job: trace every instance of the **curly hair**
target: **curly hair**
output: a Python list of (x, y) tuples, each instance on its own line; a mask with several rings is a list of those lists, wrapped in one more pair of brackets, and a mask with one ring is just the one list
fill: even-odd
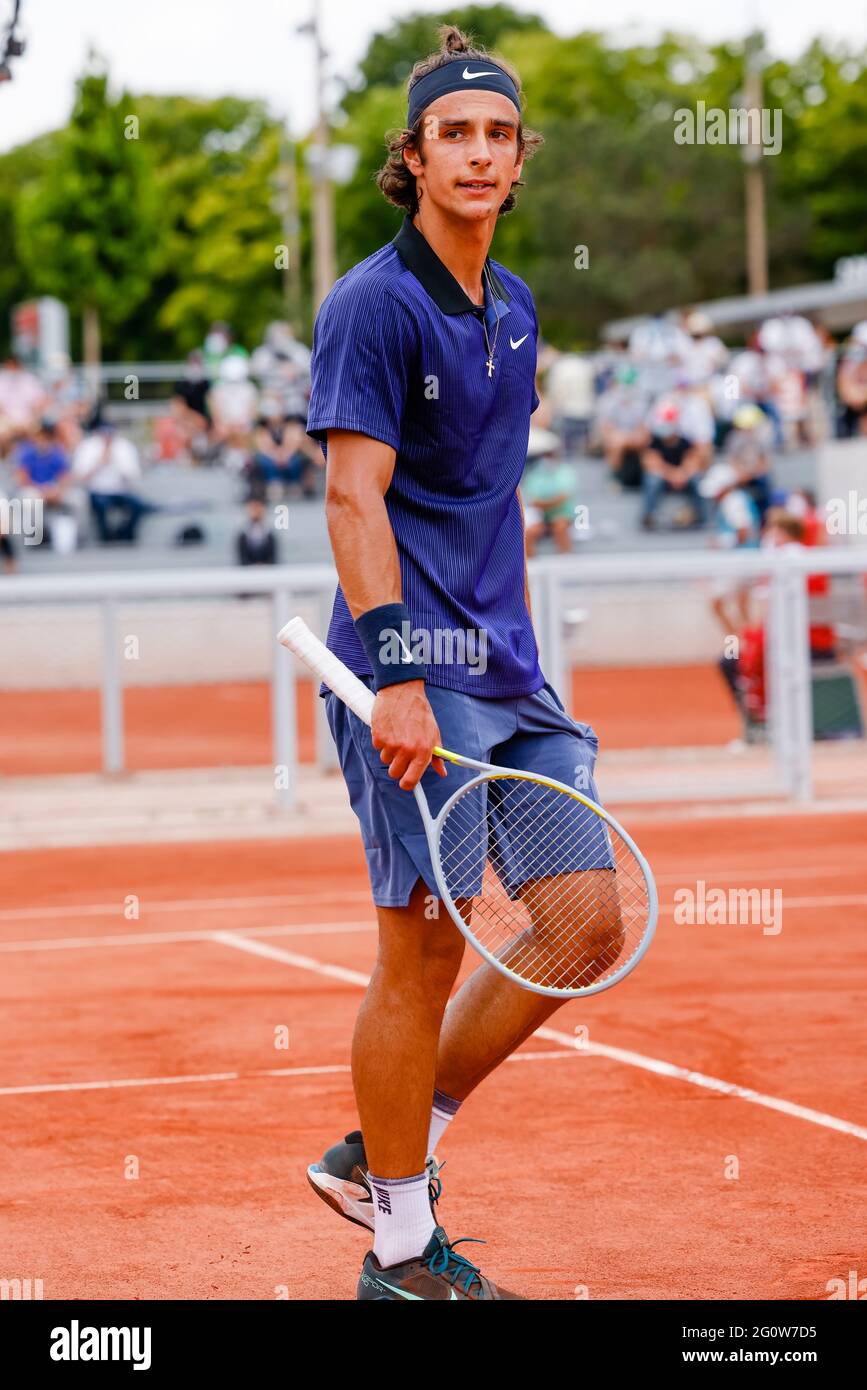
[[(377, 185), (387, 200), (413, 217), (418, 210), (419, 204), (415, 177), (406, 165), (403, 155), (406, 149), (421, 151), (423, 141), (423, 126), (425, 118), (422, 113), (411, 128), (404, 128), (390, 134), (387, 140), (388, 158), (375, 177)], [(408, 94), (419, 80), (435, 69), (456, 60), (495, 61), (511, 78), (521, 98), (522, 92), (519, 75), (510, 65), (478, 45), (454, 25), (441, 25), (438, 31), (440, 49), (414, 65), (407, 83)], [(543, 140), (542, 135), (526, 128), (519, 121), (518, 134), (518, 149), (525, 159), (531, 157)], [(515, 208), (516, 196), (512, 190), (499, 208), (500, 216)], [(515, 180), (511, 189), (522, 186), (522, 180)]]

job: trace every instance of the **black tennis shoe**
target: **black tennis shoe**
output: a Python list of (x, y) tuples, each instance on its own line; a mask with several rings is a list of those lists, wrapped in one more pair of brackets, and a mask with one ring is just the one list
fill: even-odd
[[(374, 1231), (374, 1214), (363, 1139), (361, 1131), (354, 1131), (326, 1151), (321, 1160), (307, 1167), (307, 1178), (314, 1191), (330, 1207), (348, 1220), (370, 1231)], [(436, 1205), (441, 1193), (440, 1166), (434, 1156), (429, 1156), (426, 1164), (432, 1213), (436, 1222)]]
[(454, 1250), (463, 1240), (450, 1243), (443, 1228), (437, 1226), (422, 1256), (404, 1263), (382, 1268), (371, 1250), (366, 1256), (358, 1283), (357, 1299), (361, 1301), (393, 1301), (523, 1300), (523, 1296), (499, 1287), (480, 1273), (479, 1268)]

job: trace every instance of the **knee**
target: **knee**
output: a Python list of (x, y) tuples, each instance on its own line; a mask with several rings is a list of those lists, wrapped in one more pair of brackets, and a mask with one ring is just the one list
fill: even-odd
[(380, 944), (378, 967), (388, 977), (395, 979), (403, 989), (417, 988), (433, 1002), (446, 1002), (459, 970), (465, 946), (465, 939), (442, 908), (439, 919), (423, 923), (414, 922), (401, 937), (391, 936)]

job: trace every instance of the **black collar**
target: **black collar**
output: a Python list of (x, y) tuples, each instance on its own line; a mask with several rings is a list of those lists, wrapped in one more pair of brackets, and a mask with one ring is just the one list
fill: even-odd
[[(478, 312), (480, 306), (475, 305), (423, 236), (413, 224), (407, 215), (392, 243), (409, 271), (416, 277), (441, 311), (449, 315), (469, 312)], [(496, 297), (508, 305), (511, 298), (487, 258), (485, 263)]]

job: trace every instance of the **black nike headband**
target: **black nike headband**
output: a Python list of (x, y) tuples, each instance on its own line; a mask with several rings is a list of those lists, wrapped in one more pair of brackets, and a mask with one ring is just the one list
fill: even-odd
[(425, 109), (438, 98), (449, 93), (474, 89), (482, 89), (502, 94), (512, 101), (520, 115), (521, 111), (519, 95), (512, 79), (504, 70), (487, 60), (454, 59), (431, 71), (414, 84), (408, 95), (408, 107), (407, 126), (411, 128)]

